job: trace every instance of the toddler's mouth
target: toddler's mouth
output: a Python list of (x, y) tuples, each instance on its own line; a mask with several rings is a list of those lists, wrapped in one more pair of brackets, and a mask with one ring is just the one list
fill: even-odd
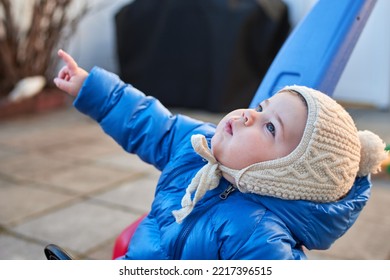
[(231, 119), (227, 121), (225, 125), (225, 130), (228, 134), (233, 135), (232, 119)]

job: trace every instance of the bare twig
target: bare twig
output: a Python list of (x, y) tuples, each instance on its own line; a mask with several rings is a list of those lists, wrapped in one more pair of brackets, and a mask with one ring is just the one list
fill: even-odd
[(0, 22), (2, 29), (4, 33), (3, 37), (0, 37), (0, 73), (2, 76), (5, 75), (5, 79), (0, 79), (0, 95), (3, 90), (9, 90), (17, 82), (18, 78), (18, 65), (15, 65), (16, 57), (17, 54), (16, 49), (17, 45), (17, 41), (16, 37), (17, 31), (13, 18), (11, 11), (11, 4), (9, 0), (0, 0), (0, 3), (3, 11), (4, 17)]
[(9, 0), (0, 0), (0, 96), (7, 94), (19, 80), (25, 77), (37, 75), (42, 75), (48, 78), (48, 73), (52, 71), (58, 61), (53, 55), (60, 42), (66, 37), (70, 36), (76, 28), (78, 23), (87, 12), (87, 5), (78, 13), (73, 16), (68, 15), (73, 0), (33, 0), (31, 20), (26, 31), (22, 32), (12, 13), (12, 2)]

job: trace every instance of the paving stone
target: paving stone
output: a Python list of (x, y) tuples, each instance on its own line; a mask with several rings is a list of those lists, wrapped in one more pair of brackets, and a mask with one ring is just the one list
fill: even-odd
[(134, 209), (141, 214), (145, 213), (150, 211), (150, 207), (154, 197), (154, 193), (157, 181), (157, 178), (142, 177), (142, 178), (125, 183), (112, 190), (96, 196), (93, 198), (99, 201), (103, 201), (129, 208), (129, 210)]
[[(55, 159), (69, 159), (74, 161), (81, 160), (87, 160), (92, 161), (100, 159), (100, 158), (120, 151), (124, 153), (119, 146), (112, 140), (108, 141), (101, 138), (97, 138), (93, 139), (89, 138), (84, 138), (77, 143), (73, 142), (67, 144), (60, 147), (54, 147), (45, 150), (45, 154), (49, 157)], [(106, 138), (108, 137), (103, 135), (102, 137)]]
[(45, 260), (46, 258), (44, 254), (44, 246), (19, 238), (10, 235), (0, 234), (0, 260)]
[(112, 188), (116, 183), (118, 184), (135, 176), (136, 174), (129, 171), (125, 171), (104, 167), (92, 165), (79, 165), (77, 166), (73, 166), (73, 168), (61, 170), (47, 174), (44, 174), (33, 179), (38, 183), (42, 183), (51, 185), (59, 188), (68, 190), (74, 193), (86, 194), (102, 190), (105, 188)]
[(0, 225), (10, 225), (19, 223), (29, 218), (34, 217), (58, 206), (74, 200), (74, 196), (69, 195), (47, 190), (45, 189), (36, 188), (26, 185), (17, 185), (13, 183), (7, 182), (0, 179)]
[(36, 239), (42, 242), (53, 243), (58, 245), (71, 252), (76, 252), (83, 254), (92, 249), (97, 247), (101, 244), (113, 239), (126, 227), (139, 217), (130, 213), (96, 204), (90, 201), (86, 201), (50, 213), (44, 216), (34, 219), (13, 228), (11, 230), (28, 237)]
[(72, 139), (71, 135), (63, 133), (61, 128), (54, 128), (49, 130), (45, 130), (43, 134), (41, 129), (36, 128), (35, 130), (31, 131), (25, 131), (22, 129), (20, 129), (20, 133), (14, 135), (10, 134), (6, 135), (2, 134), (2, 137), (0, 137), (0, 143), (4, 143), (12, 147), (18, 148), (26, 150), (36, 150), (41, 149), (55, 145), (60, 145), (67, 142), (71, 141)]
[(371, 192), (371, 196), (366, 206), (363, 210), (359, 218), (359, 219), (369, 222), (375, 221), (376, 224), (382, 225), (388, 227), (390, 230), (390, 215), (385, 215), (388, 211), (388, 206), (390, 202), (390, 181), (373, 181), (373, 186)]
[(0, 145), (0, 161), (3, 160), (7, 160), (5, 159), (16, 155), (20, 152), (18, 150), (12, 147), (9, 147), (4, 145)]
[[(68, 107), (60, 108), (57, 110), (45, 113), (33, 114), (26, 116), (21, 116), (16, 118), (12, 118), (0, 121), (0, 124), (2, 128), (1, 134), (16, 133), (14, 134), (24, 133), (24, 131), (30, 132), (37, 130), (45, 130), (53, 128), (64, 127), (78, 123), (82, 123), (89, 122), (90, 118), (84, 115), (79, 113), (76, 109), (71, 106)], [(19, 128), (23, 128), (22, 130)]]
[(59, 170), (71, 167), (70, 163), (68, 162), (50, 158), (42, 154), (38, 153), (24, 153), (22, 154), (18, 154), (14, 156), (10, 156), (0, 161), (0, 173), (2, 173), (17, 179), (27, 179), (27, 180), (45, 175), (55, 170)]
[(98, 248), (90, 250), (90, 251), (86, 253), (86, 255), (81, 259), (94, 260), (111, 260), (112, 258), (113, 249), (115, 244), (115, 239), (112, 239), (105, 243), (101, 244)]
[[(60, 117), (63, 115), (53, 113), (52, 118), (48, 116), (34, 117), (34, 116), (29, 119), (25, 119), (25, 122), (19, 121), (4, 123), (0, 123), (1, 127), (2, 127), (0, 135), (0, 145), (5, 145), (27, 151), (35, 150), (35, 151), (56, 146), (60, 147), (66, 143), (77, 142), (84, 138), (89, 138), (93, 139), (93, 135), (101, 135), (102, 131), (98, 124), (94, 122), (92, 123), (83, 116), (79, 115), (76, 120), (68, 111), (68, 117), (72, 116), (71, 121), (61, 123)], [(52, 119), (48, 122), (46, 119)]]

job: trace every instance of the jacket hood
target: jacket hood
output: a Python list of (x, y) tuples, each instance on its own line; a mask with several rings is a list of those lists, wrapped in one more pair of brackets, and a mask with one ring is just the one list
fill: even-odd
[(297, 240), (308, 249), (324, 250), (327, 249), (353, 225), (368, 200), (370, 193), (371, 183), (369, 177), (357, 177), (353, 186), (346, 196), (337, 202), (325, 203), (316, 203), (308, 201), (298, 200), (282, 200), (278, 198), (263, 196), (259, 196), (260, 203), (281, 218), (290, 229)]

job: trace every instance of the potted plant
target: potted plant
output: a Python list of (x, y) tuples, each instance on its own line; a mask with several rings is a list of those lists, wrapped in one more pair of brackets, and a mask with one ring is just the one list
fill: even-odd
[(66, 103), (66, 95), (57, 92), (52, 82), (53, 74), (59, 62), (55, 52), (60, 44), (62, 47), (69, 37), (75, 30), (79, 21), (87, 13), (87, 7), (85, 3), (80, 8), (80, 2), (69, 0), (0, 0), (0, 117), (7, 117), (17, 114), (40, 111), (60, 106)]

